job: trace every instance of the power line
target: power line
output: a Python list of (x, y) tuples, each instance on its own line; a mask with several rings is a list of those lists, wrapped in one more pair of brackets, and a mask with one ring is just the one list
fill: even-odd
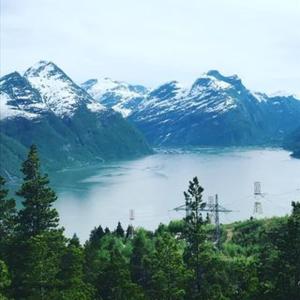
[[(221, 236), (220, 224), (219, 213), (228, 213), (233, 211), (226, 208), (219, 204), (218, 196), (216, 193), (215, 198), (214, 198), (210, 196), (208, 202), (203, 204), (204, 203), (201, 203), (198, 209), (200, 211), (207, 212), (212, 216), (214, 216), (215, 230), (215, 243), (218, 248), (219, 248)], [(173, 209), (173, 210), (178, 211), (184, 210), (186, 212), (186, 216), (189, 216), (191, 212), (191, 208), (190, 205), (185, 204), (180, 206)]]

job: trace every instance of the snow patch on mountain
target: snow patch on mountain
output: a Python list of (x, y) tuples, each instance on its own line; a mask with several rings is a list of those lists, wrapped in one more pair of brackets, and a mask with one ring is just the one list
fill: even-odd
[(64, 72), (51, 62), (44, 61), (40, 61), (25, 72), (24, 76), (26, 77), (33, 87), (39, 91), (44, 101), (47, 105), (57, 116), (62, 117), (66, 116), (71, 117), (80, 106), (84, 105), (93, 112), (105, 109), (105, 107), (98, 103), (88, 94), (71, 80)]
[(125, 100), (130, 98), (139, 97), (145, 94), (148, 91), (144, 87), (140, 86), (131, 85), (125, 82), (112, 80), (111, 78), (106, 77), (101, 79), (93, 79), (86, 82), (81, 85), (84, 89), (86, 89), (91, 96), (95, 99), (99, 100), (100, 98), (104, 96), (108, 93), (110, 94), (114, 93), (115, 96), (119, 96), (120, 98)]
[(4, 92), (0, 91), (0, 118), (1, 120), (7, 118), (22, 117), (28, 119), (33, 119), (39, 117), (39, 114), (26, 111), (21, 108), (21, 110), (18, 106), (14, 106), (10, 104), (14, 101), (9, 95)]

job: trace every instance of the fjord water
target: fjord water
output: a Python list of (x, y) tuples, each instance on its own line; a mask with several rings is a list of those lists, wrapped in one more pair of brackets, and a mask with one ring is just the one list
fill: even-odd
[(159, 150), (153, 155), (134, 160), (110, 163), (77, 169), (65, 170), (51, 174), (52, 185), (58, 194), (58, 200), (56, 206), (60, 214), (61, 224), (65, 227), (67, 235), (71, 235), (76, 232), (82, 240), (87, 239), (91, 229), (98, 225), (107, 226), (114, 229), (120, 220), (125, 228), (129, 222), (129, 210), (134, 209), (135, 215), (134, 226), (142, 226), (148, 229), (155, 229), (160, 222), (167, 223), (173, 219), (178, 219), (184, 216), (184, 211), (176, 212), (172, 209), (184, 204), (183, 191), (187, 189), (188, 181), (197, 175), (204, 190), (204, 202), (211, 195), (218, 194), (220, 204), (233, 211), (227, 214), (221, 214), (220, 221), (225, 223), (248, 218), (253, 214), (254, 199), (253, 192), (254, 181), (260, 181), (263, 194), (261, 200), (263, 208), (263, 217), (280, 216), (289, 213), (291, 209), (291, 201), (300, 199), (300, 160), (291, 158), (286, 150), (274, 149), (240, 148), (210, 149), (185, 149)]

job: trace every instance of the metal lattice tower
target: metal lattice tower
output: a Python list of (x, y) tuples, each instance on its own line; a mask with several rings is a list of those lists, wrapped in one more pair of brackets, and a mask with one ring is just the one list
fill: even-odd
[(254, 208), (253, 213), (256, 218), (262, 215), (263, 213), (263, 209), (261, 200), (263, 197), (264, 196), (262, 192), (261, 191), (261, 183), (257, 181), (255, 182), (254, 183)]
[[(233, 211), (228, 209), (227, 209), (219, 204), (218, 200), (218, 196), (216, 193), (215, 198), (215, 199), (211, 196), (210, 195), (209, 200), (204, 206), (202, 202), (200, 208), (199, 206), (199, 211), (206, 212), (211, 216), (214, 216), (214, 221), (216, 229), (215, 232), (215, 243), (219, 248), (220, 242), (221, 234), (219, 217), (219, 213), (228, 213)], [(182, 210), (186, 211), (186, 216), (189, 216), (191, 212), (191, 208), (185, 204), (180, 206), (173, 209), (173, 210), (178, 211), (182, 211)]]

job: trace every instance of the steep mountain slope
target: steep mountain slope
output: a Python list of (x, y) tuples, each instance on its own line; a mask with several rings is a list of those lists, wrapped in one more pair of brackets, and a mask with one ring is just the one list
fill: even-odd
[(100, 102), (104, 105), (108, 107), (112, 108), (116, 111), (120, 112), (126, 118), (138, 105), (143, 99), (148, 92), (148, 89), (141, 85), (131, 85), (124, 82), (119, 81), (115, 81), (109, 78), (105, 78), (100, 80), (94, 79), (88, 80), (80, 86), (87, 91), (92, 97)]
[(285, 149), (292, 151), (292, 156), (298, 158), (300, 158), (300, 127), (298, 128), (285, 138), (283, 145)]
[[(173, 146), (204, 145), (251, 145), (266, 144), (279, 145), (284, 137), (300, 124), (300, 101), (292, 97), (269, 97), (263, 94), (253, 93), (246, 88), (237, 76), (224, 76), (216, 70), (212, 70), (200, 77), (189, 87), (183, 87), (176, 81), (169, 82), (147, 93), (132, 97), (122, 98), (113, 102), (112, 108), (118, 107), (119, 112), (126, 108), (125, 116), (143, 132), (150, 143), (154, 145)], [(116, 86), (112, 89), (105, 93), (115, 99)], [(102, 104), (104, 100), (101, 93), (96, 97)], [(92, 88), (84, 86), (88, 92), (94, 95)], [(105, 103), (110, 104), (110, 98), (106, 96)], [(101, 90), (100, 83), (97, 90)]]
[[(30, 144), (34, 143), (38, 145), (46, 169), (56, 169), (68, 166), (86, 164), (98, 161), (127, 158), (150, 153), (151, 151), (141, 134), (127, 121), (118, 113), (98, 103), (88, 93), (78, 86), (60, 69), (54, 63), (42, 61), (26, 71), (24, 77), (17, 73), (7, 75), (0, 79), (1, 103), (1, 138), (1, 156), (9, 154), (13, 158), (11, 143), (16, 143), (22, 147), (27, 148)], [(19, 175), (10, 163), (1, 166), (1, 174)], [(16, 154), (20, 159), (24, 158), (24, 148)]]

